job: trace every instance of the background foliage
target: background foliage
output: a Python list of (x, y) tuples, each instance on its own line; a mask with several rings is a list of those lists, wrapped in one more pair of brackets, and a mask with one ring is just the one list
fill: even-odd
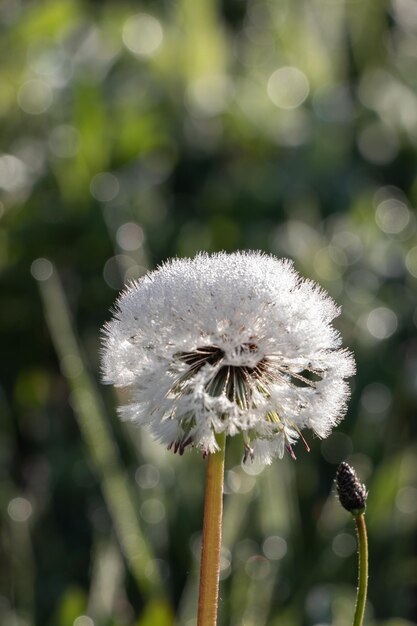
[(179, 459), (152, 443), (143, 433), (117, 422), (113, 391), (99, 386), (99, 331), (121, 286), (171, 255), (192, 255), (198, 250), (258, 249), (293, 258), (298, 271), (319, 281), (344, 308), (338, 323), (346, 343), (356, 352), (358, 367), (348, 417), (327, 441), (312, 440), (309, 455), (298, 445), (296, 463), (287, 458), (262, 472), (255, 466), (241, 467), (239, 450), (230, 445), (227, 461), (220, 625), (348, 626), (353, 610), (356, 562), (352, 520), (336, 504), (331, 485), (338, 461), (348, 458), (370, 489), (368, 513), (371, 559), (368, 623), (401, 626), (417, 621), (416, 586), (417, 456), (416, 431), (417, 359), (416, 324), (417, 238), (415, 206), (417, 191), (416, 3), (412, 0), (382, 2), (337, 0), (174, 0), (139, 2), (60, 0), (23, 2), (4, 0), (0, 3), (0, 137), (0, 244), (2, 357), (0, 397), (2, 493), (0, 621), (4, 626), (165, 626), (173, 623), (195, 625), (196, 589), (205, 463), (195, 451)]

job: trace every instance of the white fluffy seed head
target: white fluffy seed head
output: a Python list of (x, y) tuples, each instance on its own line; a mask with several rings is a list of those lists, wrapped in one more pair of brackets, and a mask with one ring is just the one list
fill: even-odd
[(265, 463), (283, 455), (285, 447), (292, 453), (291, 445), (300, 435), (301, 429), (308, 428), (324, 438), (345, 414), (349, 390), (345, 379), (353, 374), (355, 369), (353, 355), (340, 347), (342, 339), (331, 323), (340, 310), (328, 295), (314, 282), (302, 279), (294, 269), (291, 261), (255, 252), (232, 253), (198, 254), (194, 259), (173, 259), (128, 287), (117, 300), (113, 318), (104, 328), (102, 359), (104, 382), (129, 389), (130, 402), (119, 410), (123, 417), (145, 426), (158, 439), (180, 453), (191, 444), (209, 453), (217, 449), (215, 434), (225, 431), (229, 435), (243, 434), (245, 455)]

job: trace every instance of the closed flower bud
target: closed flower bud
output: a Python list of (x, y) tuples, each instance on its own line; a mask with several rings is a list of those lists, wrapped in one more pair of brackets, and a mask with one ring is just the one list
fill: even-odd
[(364, 485), (359, 480), (354, 469), (346, 462), (342, 462), (339, 466), (336, 473), (336, 483), (337, 491), (341, 505), (348, 511), (355, 515), (356, 515), (364, 511), (366, 507), (367, 491)]

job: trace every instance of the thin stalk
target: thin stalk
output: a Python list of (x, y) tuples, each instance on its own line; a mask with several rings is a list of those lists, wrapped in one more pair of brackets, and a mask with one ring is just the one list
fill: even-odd
[(358, 583), (357, 594), (353, 626), (362, 626), (366, 603), (368, 579), (368, 546), (366, 526), (364, 513), (362, 512), (354, 516), (358, 541), (358, 553), (359, 557), (358, 572)]
[(217, 436), (217, 442), (220, 448), (218, 452), (209, 454), (208, 461), (205, 497), (200, 576), (200, 582), (197, 626), (216, 626), (217, 619), (220, 562), (222, 523), (223, 490), (224, 472), (225, 444), (226, 437), (224, 432)]

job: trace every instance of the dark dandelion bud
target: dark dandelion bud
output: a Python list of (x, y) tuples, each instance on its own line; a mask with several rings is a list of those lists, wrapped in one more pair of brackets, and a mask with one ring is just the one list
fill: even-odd
[(335, 481), (340, 502), (343, 507), (354, 515), (357, 515), (365, 510), (366, 505), (367, 493), (365, 485), (361, 484), (356, 474), (355, 470), (351, 467), (346, 462), (342, 462), (337, 469)]

